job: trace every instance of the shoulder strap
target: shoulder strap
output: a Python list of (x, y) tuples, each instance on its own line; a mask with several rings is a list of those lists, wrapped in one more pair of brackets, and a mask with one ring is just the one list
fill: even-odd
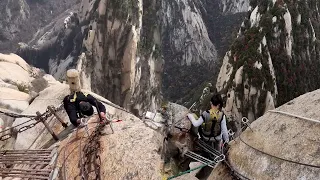
[(88, 96), (88, 93), (84, 92), (81, 93), (86, 97)]
[(209, 110), (210, 118), (211, 121), (215, 119), (218, 120), (219, 111), (216, 111), (212, 109)]
[[(77, 97), (76, 91), (73, 95), (73, 98), (69, 100), (71, 101), (69, 102), (75, 102)], [(70, 99), (70, 96), (69, 97)]]
[[(212, 117), (212, 121), (213, 121), (212, 123), (210, 136), (213, 136), (214, 137), (220, 133), (221, 132), (214, 132), (217, 131), (221, 131), (221, 124), (224, 116), (224, 112), (223, 111), (219, 111), (219, 110), (217, 111), (212, 111), (212, 113), (214, 113)], [(210, 116), (211, 118), (211, 113)], [(218, 126), (220, 127), (215, 127)]]

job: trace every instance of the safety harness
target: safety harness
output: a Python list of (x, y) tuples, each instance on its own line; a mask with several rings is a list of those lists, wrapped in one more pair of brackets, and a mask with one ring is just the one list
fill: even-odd
[[(77, 97), (77, 92), (75, 92), (72, 99), (70, 97), (69, 95), (70, 102), (75, 102)], [(85, 97), (89, 96), (88, 95), (88, 93), (80, 92), (83, 94), (84, 94)]]
[(219, 135), (221, 132), (221, 123), (224, 115), (225, 114), (217, 109), (211, 109), (207, 111), (206, 111), (210, 116), (209, 120), (206, 121), (204, 116), (202, 115), (203, 120), (204, 118), (204, 123), (200, 126), (199, 131), (200, 136), (204, 139), (208, 139), (208, 141), (210, 141), (212, 137), (216, 140), (215, 137)]

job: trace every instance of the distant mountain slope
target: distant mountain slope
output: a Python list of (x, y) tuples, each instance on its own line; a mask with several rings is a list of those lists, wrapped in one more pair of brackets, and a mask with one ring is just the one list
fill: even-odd
[(268, 1), (260, 0), (255, 0), (250, 2), (250, 10), (245, 21), (243, 22), (236, 40), (224, 58), (216, 86), (219, 91), (224, 94), (227, 100), (226, 110), (239, 119), (243, 116), (247, 116), (252, 120), (257, 118), (262, 115), (266, 110), (282, 104), (302, 94), (316, 89), (320, 87), (320, 71), (317, 70), (320, 68), (320, 43), (319, 38), (320, 28), (319, 1), (313, 0), (293, 0), (295, 1), (279, 0)]

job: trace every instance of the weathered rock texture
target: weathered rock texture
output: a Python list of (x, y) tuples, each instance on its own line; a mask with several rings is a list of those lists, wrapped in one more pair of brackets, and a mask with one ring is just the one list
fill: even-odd
[(78, 0), (70, 0), (66, 1), (62, 0), (2, 0), (0, 3), (0, 52), (4, 53), (14, 52), (19, 42), (27, 42), (31, 40), (35, 34), (41, 33), (38, 30), (47, 25), (54, 19), (62, 13), (76, 4)]
[(285, 1), (251, 1), (250, 6), (250, 10), (245, 21), (242, 24), (236, 40), (229, 51), (225, 55), (216, 86), (219, 92), (225, 95), (227, 103), (226, 108), (236, 119), (240, 119), (245, 115), (251, 120), (258, 118), (267, 110), (283, 104), (297, 96), (319, 88), (318, 71), (316, 70), (319, 65), (319, 41), (317, 40), (319, 32), (319, 3), (316, 1)]
[[(101, 173), (102, 179), (160, 179), (162, 176), (161, 144), (163, 139), (161, 133), (151, 128), (145, 123), (134, 115), (122, 110), (115, 108), (117, 106), (108, 100), (88, 90), (82, 91), (89, 93), (105, 104), (107, 115), (111, 120), (123, 120), (113, 124), (114, 134), (108, 134), (112, 131), (107, 124), (105, 131), (108, 135), (102, 136), (100, 140), (101, 144), (101, 148), (99, 152), (101, 159)], [(1, 105), (7, 102), (2, 98), (13, 98), (20, 105), (18, 109), (13, 107), (3, 106), (1, 111), (25, 114), (30, 115), (35, 115), (38, 110), (41, 113), (45, 112), (48, 106), (53, 106), (57, 107), (61, 104), (63, 99), (69, 92), (69, 85), (56, 81), (51, 75), (45, 74), (35, 68), (31, 67), (22, 59), (18, 56), (13, 54), (9, 55), (0, 54), (1, 61), (0, 64), (4, 78), (11, 78), (7, 86), (0, 88), (1, 95), (0, 99)], [(72, 179), (79, 176), (79, 171), (78, 164), (81, 158), (79, 149), (80, 137), (88, 135), (84, 131), (85, 128), (80, 129), (78, 133), (74, 131), (74, 126), (70, 124), (69, 119), (63, 108), (57, 112), (64, 121), (69, 123), (69, 127), (65, 129), (54, 116), (49, 117), (46, 121), (51, 128), (60, 138), (59, 142), (54, 141), (51, 135), (41, 122), (32, 128), (14, 135), (9, 139), (1, 143), (1, 149), (39, 149), (59, 145), (58, 167), (62, 167), (65, 161), (67, 175), (65, 179)], [(12, 118), (1, 113), (0, 120), (1, 130), (24, 123), (24, 126), (36, 122), (34, 119), (26, 118)], [(14, 86), (14, 82), (22, 82), (29, 84), (28, 89), (32, 89), (38, 91), (38, 96), (31, 101), (27, 100), (31, 95), (26, 92), (21, 92), (10, 86)], [(186, 108), (175, 104), (177, 117), (181, 117)], [(16, 77), (11, 77), (5, 74), (8, 68), (15, 68)], [(97, 122), (98, 116), (94, 115), (89, 122)], [(96, 123), (88, 124), (91, 132)], [(60, 176), (64, 176), (65, 169), (61, 168)], [(82, 142), (82, 148), (85, 143), (89, 143), (84, 138)], [(25, 168), (20, 166), (15, 168)], [(5, 94), (7, 97), (1, 96)], [(17, 130), (22, 127), (20, 125)], [(13, 178), (5, 178), (9, 180)]]
[[(218, 61), (218, 52), (224, 54), (231, 38), (230, 34), (243, 18), (241, 14), (246, 8), (244, 1), (237, 2), (211, 1), (204, 0), (197, 2), (187, 0), (163, 1), (145, 0), (134, 1), (128, 0), (121, 1), (117, 0), (106, 1), (102, 0), (82, 0), (79, 4), (78, 10), (74, 5), (58, 16), (46, 26), (40, 29), (29, 42), (20, 43), (17, 53), (23, 57), (26, 61), (44, 69), (58, 79), (63, 80), (66, 69), (77, 67), (82, 72), (82, 80), (84, 88), (93, 90), (112, 101), (141, 115), (142, 110), (149, 108), (153, 110), (157, 108), (159, 104), (161, 91), (168, 100), (175, 101), (185, 96), (191, 89), (195, 88), (208, 79), (217, 76), (220, 65)], [(234, 8), (241, 5), (240, 9)]]
[[(140, 179), (161, 179), (161, 159), (160, 154), (161, 134), (145, 125), (142, 121), (133, 115), (105, 104), (109, 117), (113, 120), (123, 120), (113, 124), (114, 134), (102, 136), (100, 140), (101, 144), (100, 155), (102, 164), (101, 169), (102, 179), (119, 179), (123, 178)], [(71, 137), (63, 139), (59, 142), (60, 150), (58, 167), (62, 167), (62, 162), (66, 162), (67, 179), (79, 176), (79, 169), (77, 165), (80, 159), (78, 146), (80, 141), (79, 137), (87, 135), (83, 132), (84, 128), (78, 132), (78, 139), (77, 133), (70, 131), (73, 125), (70, 125), (66, 131), (61, 125), (53, 116), (46, 121), (56, 134), (69, 131)], [(16, 136), (5, 142), (4, 149), (38, 149), (43, 147), (47, 147), (50, 143), (54, 143), (51, 136), (41, 123), (30, 129), (20, 133)], [(36, 111), (44, 112), (49, 104), (56, 107), (60, 104), (62, 100), (69, 92), (68, 85), (57, 82), (53, 84), (52, 81), (46, 83), (50, 85), (40, 92), (38, 97), (34, 99), (30, 105), (21, 114), (35, 114)], [(29, 120), (29, 118), (20, 118), (18, 119), (12, 119), (14, 126)], [(110, 104), (111, 102), (92, 92), (86, 91), (98, 99), (102, 101)], [(58, 114), (64, 121), (69, 122), (67, 114), (63, 111), (59, 111)], [(105, 131), (107, 134), (111, 132), (110, 126), (106, 126)], [(98, 120), (96, 114), (90, 122)], [(64, 156), (64, 150), (66, 150), (66, 154), (71, 156)], [(89, 127), (90, 128), (97, 124), (90, 124)], [(60, 171), (60, 175), (64, 175), (64, 171)], [(82, 141), (82, 148), (86, 142)], [(31, 120), (31, 123), (36, 122)]]
[[(51, 86), (40, 92), (38, 97), (34, 99), (32, 103), (21, 113), (24, 114), (31, 114), (35, 115), (38, 110), (41, 113), (45, 112), (48, 106), (52, 105), (56, 107), (60, 105), (64, 98), (69, 92), (69, 86), (66, 84), (60, 84)], [(36, 126), (28, 130), (18, 134), (16, 140), (14, 149), (25, 149), (32, 148), (30, 149), (39, 148), (52, 138), (52, 137), (49, 133), (45, 128), (45, 127), (42, 123), (38, 123)], [(54, 128), (58, 131), (62, 131), (62, 127), (56, 119), (52, 115), (47, 121), (51, 127), (59, 127), (61, 128)], [(19, 118), (14, 121), (13, 126), (23, 123), (29, 120), (29, 118)], [(36, 122), (35, 119), (27, 124), (30, 124)], [(65, 115), (63, 119), (69, 119)]]
[[(52, 81), (53, 76), (48, 75), (43, 76), (43, 72), (40, 69), (29, 66), (23, 59), (15, 54), (0, 54), (0, 95), (0, 107), (1, 111), (5, 112), (14, 113), (23, 113), (29, 115), (27, 111), (29, 105), (38, 94), (36, 93), (55, 83), (60, 83), (56, 81), (57, 80)], [(22, 119), (17, 119), (4, 114), (0, 114), (0, 116), (3, 121), (2, 130), (10, 127), (15, 124), (14, 120), (18, 121)], [(13, 137), (8, 140), (1, 142), (2, 148), (8, 149), (12, 149), (16, 138), (14, 134)], [(42, 78), (45, 83), (41, 85), (32, 83), (37, 81)], [(48, 100), (41, 100), (42, 103)], [(0, 133), (2, 136), (5, 133)], [(39, 106), (41, 107), (41, 102)], [(37, 92), (34, 90), (37, 89)]]
[[(206, 30), (201, 29), (200, 32), (206, 32), (215, 49), (216, 59), (207, 59), (208, 63), (214, 64), (212, 67), (207, 64), (203, 64), (195, 63), (190, 66), (179, 68), (171, 68), (174, 73), (179, 72), (173, 76), (168, 76), (170, 74), (167, 70), (164, 75), (164, 86), (163, 90), (165, 97), (171, 97), (171, 100), (178, 100), (177, 103), (182, 104), (187, 107), (191, 107), (194, 102), (198, 101), (204, 88), (206, 87), (208, 83), (215, 85), (217, 76), (218, 76), (221, 65), (221, 57), (223, 57), (228, 49), (232, 41), (236, 38), (236, 34), (242, 22), (249, 7), (245, 8), (245, 4), (249, 4), (249, 0), (243, 1), (219, 1), (203, 0), (199, 2), (189, 3), (191, 10), (195, 9), (198, 11), (192, 11), (192, 13), (198, 13), (204, 24), (202, 27)], [(172, 90), (167, 91), (168, 88), (166, 82), (167, 77), (165, 76), (172, 77), (168, 82), (172, 82)], [(191, 39), (190, 43), (197, 44), (193, 40), (198, 38), (194, 33), (193, 36), (189, 35), (187, 37)], [(176, 54), (184, 58), (187, 57), (183, 52), (174, 54)], [(201, 48), (201, 52), (207, 53), (208, 49), (206, 48)], [(175, 78), (181, 74), (182, 77), (177, 82)], [(173, 90), (176, 86), (177, 83), (179, 86), (179, 91)], [(167, 57), (165, 61), (172, 59), (172, 57)], [(166, 66), (170, 66), (172, 63), (164, 65), (166, 71)], [(164, 53), (164, 56), (168, 55), (171, 53)], [(232, 7), (238, 7), (241, 9), (236, 9)], [(215, 86), (211, 88), (214, 92)], [(179, 63), (181, 61), (175, 61), (175, 63)], [(185, 24), (188, 28), (189, 23)], [(173, 41), (174, 37), (169, 40)], [(166, 38), (165, 34), (162, 38)], [(171, 51), (167, 49), (165, 52)], [(198, 56), (197, 52), (194, 56)], [(165, 45), (168, 43), (164, 43), (164, 47)], [(171, 96), (175, 94), (175, 97)]]
[[(249, 128), (241, 135), (241, 139), (250, 145), (266, 153), (289, 160), (316, 166), (320, 166), (320, 153), (319, 148), (320, 138), (320, 123), (313, 122), (276, 113), (269, 112), (258, 119), (251, 124), (252, 132)], [(233, 167), (239, 172), (250, 179), (307, 179), (314, 180), (319, 179), (320, 175), (319, 168), (310, 167), (284, 161), (261, 153), (253, 149), (246, 145), (238, 138), (230, 144), (230, 149), (228, 155), (228, 159)], [(287, 103), (276, 109), (277, 110), (314, 119), (320, 119), (320, 114), (318, 110), (319, 106), (320, 90), (317, 90), (303, 95)], [(217, 173), (212, 173), (212, 179), (219, 179), (220, 175)]]
[(0, 87), (1, 95), (0, 99), (2, 107), (6, 109), (20, 113), (28, 106), (30, 101), (32, 97), (32, 90), (33, 90), (31, 82), (35, 79), (41, 74), (41, 70), (30, 66), (20, 57), (15, 54), (0, 54)]
[[(161, 179), (160, 164), (160, 156), (158, 152), (159, 148), (158, 140), (159, 138), (155, 131), (145, 126), (142, 121), (134, 116), (127, 113), (124, 113), (109, 106), (106, 106), (109, 113), (113, 114), (113, 120), (119, 119), (123, 120), (122, 122), (114, 123), (113, 126), (115, 134), (111, 134), (111, 129), (106, 125), (105, 132), (107, 135), (102, 136), (100, 140), (101, 146), (100, 152), (101, 162), (101, 178), (106, 180), (121, 179)], [(61, 152), (59, 159), (58, 167), (63, 167), (63, 162), (65, 162), (66, 168), (66, 177), (63, 171), (60, 176), (72, 179), (79, 176), (80, 171), (77, 165), (80, 160), (80, 155), (79, 146), (81, 141), (82, 149), (87, 142), (87, 135), (82, 128), (78, 133), (74, 132), (68, 136), (71, 136), (59, 143)], [(94, 116), (89, 122), (96, 122), (98, 116)], [(89, 124), (90, 131), (94, 130), (95, 124)], [(83, 140), (79, 138), (84, 137)]]
[(63, 16), (41, 32), (49, 32), (35, 38), (36, 46), (32, 47), (21, 43), (18, 52), (27, 60), (42, 64), (55, 78), (63, 80), (67, 69), (71, 68), (76, 68), (81, 71), (81, 82), (86, 89), (92, 90), (104, 97), (119, 105), (123, 106), (139, 115), (146, 109), (154, 110), (158, 108), (161, 98), (160, 92), (163, 61), (160, 53), (161, 33), (161, 28), (157, 22), (159, 22), (159, 9), (162, 3), (154, 0), (142, 2), (142, 0), (133, 2), (127, 0), (123, 1), (87, 0), (83, 0), (80, 4), (79, 10), (66, 18), (67, 22), (65, 26), (61, 26)]
[(249, 9), (249, 4), (250, 0), (221, 0), (220, 5), (221, 9), (222, 7), (222, 12), (225, 14), (235, 14), (243, 12), (247, 12)]
[(162, 19), (163, 31), (162, 48), (165, 61), (163, 85), (163, 89), (165, 96), (171, 100), (176, 100), (186, 95), (187, 92), (196, 87), (211, 76), (212, 72), (217, 70), (217, 51), (211, 40), (210, 40), (206, 25), (203, 18), (205, 14), (202, 13), (203, 2), (199, 1), (183, 0), (169, 1), (171, 0), (162, 0)]

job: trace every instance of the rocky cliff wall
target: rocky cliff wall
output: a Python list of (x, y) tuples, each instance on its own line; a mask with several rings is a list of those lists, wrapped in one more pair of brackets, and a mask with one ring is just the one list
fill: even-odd
[(192, 89), (200, 85), (204, 80), (209, 79), (213, 72), (217, 70), (218, 67), (217, 62), (217, 51), (212, 41), (210, 40), (208, 32), (204, 19), (206, 12), (204, 12), (204, 5), (202, 1), (180, 0), (171, 1), (169, 0), (162, 0), (162, 7), (163, 36), (162, 43), (163, 54), (165, 61), (163, 80), (163, 92), (166, 97), (171, 100), (176, 100), (184, 96)]
[(243, 116), (247, 116), (251, 121), (263, 115), (266, 110), (271, 109), (284, 103), (306, 92), (319, 88), (318, 73), (315, 69), (319, 66), (319, 45), (317, 40), (319, 32), (319, 3), (316, 1), (250, 1), (250, 10), (245, 21), (242, 24), (236, 39), (231, 48), (225, 55), (216, 86), (218, 90), (225, 95), (227, 103), (226, 110), (239, 119)]
[(61, 0), (50, 1), (34, 0), (2, 0), (0, 3), (0, 52), (4, 53), (14, 52), (18, 47), (18, 42), (28, 42), (32, 40), (34, 36), (39, 33), (40, 29), (51, 23), (54, 19), (65, 11), (72, 7), (80, 1), (76, 0), (71, 0), (67, 1)]
[(57, 79), (64, 80), (66, 70), (72, 67), (78, 69), (82, 75), (81, 80), (83, 87), (98, 93), (114, 102), (131, 110), (141, 115), (143, 110), (148, 109), (153, 110), (157, 109), (160, 103), (161, 96), (160, 92), (163, 63), (160, 47), (161, 39), (161, 26), (155, 22), (159, 22), (159, 14), (160, 2), (156, 1), (147, 1), (143, 3), (140, 1), (133, 2), (129, 0), (123, 1), (110, 1), (98, 0), (92, 1), (84, 0), (80, 3), (78, 11), (73, 12), (66, 17), (62, 16), (49, 26), (42, 30), (43, 34), (35, 38), (33, 47), (24, 44), (20, 44), (19, 54), (26, 59), (32, 59), (46, 67), (45, 69)]

